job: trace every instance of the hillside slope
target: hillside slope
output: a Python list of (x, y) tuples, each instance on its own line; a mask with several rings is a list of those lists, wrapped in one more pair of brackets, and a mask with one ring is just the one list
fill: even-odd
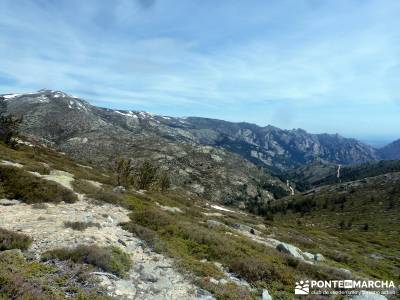
[(190, 192), (214, 201), (227, 202), (235, 201), (237, 205), (243, 204), (250, 199), (261, 197), (265, 201), (275, 196), (264, 187), (276, 187), (284, 192), (288, 188), (278, 179), (273, 177), (242, 157), (218, 147), (214, 147), (197, 143), (193, 140), (193, 136), (185, 129), (189, 126), (186, 120), (152, 115), (144, 112), (119, 111), (95, 107), (83, 100), (73, 97), (61, 92), (44, 90), (36, 93), (20, 95), (5, 95), (9, 113), (24, 117), (20, 128), (23, 133), (40, 142), (64, 152), (75, 158), (100, 165), (110, 167), (119, 156), (132, 158), (136, 166), (145, 160), (151, 160), (159, 165), (169, 173), (174, 185), (183, 187)]
[(316, 247), (326, 256), (340, 264), (344, 263), (352, 268), (362, 270), (375, 278), (383, 278), (399, 280), (400, 268), (400, 243), (397, 237), (400, 232), (400, 172), (396, 171), (376, 176), (367, 177), (363, 179), (323, 186), (311, 190), (293, 197), (287, 197), (274, 202), (270, 207), (276, 227), (288, 227), (288, 232), (277, 236), (281, 238), (286, 237), (298, 242), (297, 245), (312, 251)]
[(400, 159), (400, 139), (399, 139), (387, 145), (380, 149), (379, 148), (379, 153), (382, 158), (385, 159), (392, 160), (396, 159)]
[(400, 172), (400, 160), (383, 160), (381, 161), (373, 161), (361, 164), (357, 164), (348, 166), (342, 166), (324, 163), (314, 163), (291, 170), (281, 177), (289, 179), (293, 186), (295, 186), (298, 190), (303, 191), (317, 187), (331, 184), (348, 182), (367, 178), (385, 174), (387, 173)]
[(175, 186), (183, 186), (190, 192), (215, 201), (242, 205), (250, 201), (266, 201), (289, 192), (288, 186), (264, 170), (269, 169), (280, 173), (290, 168), (316, 162), (340, 164), (353, 164), (379, 159), (378, 155), (374, 149), (356, 140), (344, 138), (338, 135), (320, 134), (310, 134), (301, 129), (291, 130), (283, 130), (270, 126), (265, 127), (244, 123), (236, 123), (204, 118), (176, 118), (153, 115), (145, 112), (114, 110), (96, 107), (83, 100), (57, 91), (43, 90), (35, 93), (3, 95), (8, 105), (9, 112), (23, 117), (21, 131), (41, 142), (67, 153), (73, 157), (109, 167), (118, 156), (133, 158), (136, 165), (147, 158), (156, 162), (171, 174)]
[[(395, 174), (391, 177), (395, 189), (385, 185), (383, 179), (370, 182), (381, 187), (376, 193), (385, 195), (382, 204), (373, 202), (373, 211), (366, 210), (361, 215), (362, 219), (353, 221), (352, 229), (347, 229), (350, 213), (342, 216), (347, 225), (343, 234), (335, 222), (340, 219), (327, 210), (318, 223), (310, 218), (319, 216), (316, 211), (304, 212), (302, 218), (290, 212), (271, 221), (230, 208), (210, 203), (199, 197), (188, 197), (178, 190), (165, 192), (128, 190), (124, 193), (113, 191), (114, 181), (112, 172), (74, 160), (63, 154), (41, 146), (24, 143), (14, 150), (0, 144), (0, 198), (13, 196), (17, 199), (1, 200), (0, 207), (0, 283), (7, 282), (0, 290), (0, 299), (18, 295), (27, 299), (139, 299), (258, 300), (269, 295), (274, 299), (292, 300), (295, 282), (307, 278), (323, 280), (373, 278), (397, 280), (398, 270), (398, 241), (394, 236), (399, 228), (394, 217), (398, 215), (398, 205), (388, 206), (386, 196), (397, 197), (399, 176)], [(344, 188), (334, 187), (325, 193), (331, 197), (339, 196)], [(351, 184), (356, 191), (349, 194), (365, 193), (362, 185)], [(389, 218), (379, 218), (383, 208), (389, 210)], [(363, 229), (364, 217), (368, 217), (369, 230)], [(371, 257), (364, 258), (366, 244)], [(382, 230), (386, 226), (391, 226), (391, 232)], [(55, 197), (46, 197), (51, 190)], [(126, 259), (133, 261), (131, 269)], [(322, 295), (319, 299), (332, 299)]]

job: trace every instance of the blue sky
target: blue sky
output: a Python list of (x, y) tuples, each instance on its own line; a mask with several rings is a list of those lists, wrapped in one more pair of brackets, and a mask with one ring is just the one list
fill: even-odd
[(287, 129), (302, 128), (315, 133), (323, 132), (336, 133), (365, 140), (389, 141), (400, 137), (400, 1), (396, 0), (245, 0), (115, 0), (111, 1), (89, 0), (0, 0), (0, 93), (34, 91), (43, 88), (62, 90), (85, 99), (96, 105), (115, 108), (142, 110), (173, 116), (202, 116), (237, 121), (245, 121), (265, 125), (270, 124)]

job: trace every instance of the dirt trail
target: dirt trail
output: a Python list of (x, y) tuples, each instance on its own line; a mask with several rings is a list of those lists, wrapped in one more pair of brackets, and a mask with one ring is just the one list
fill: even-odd
[[(174, 269), (172, 260), (153, 252), (144, 246), (142, 241), (120, 227), (117, 223), (129, 221), (128, 210), (108, 204), (98, 205), (84, 199), (73, 204), (46, 204), (46, 208), (36, 209), (31, 206), (23, 203), (10, 206), (0, 206), (0, 227), (20, 232), (28, 235), (34, 240), (29, 250), (39, 258), (40, 254), (47, 250), (62, 247), (73, 247), (79, 244), (96, 244), (102, 246), (118, 246), (131, 255), (134, 266), (125, 280), (103, 275), (93, 275), (100, 278), (110, 295), (115, 296), (120, 299), (212, 299), (212, 298), (192, 284), (183, 276)], [(64, 226), (65, 221), (78, 221), (99, 223), (99, 228), (91, 227), (83, 231), (77, 231)]]

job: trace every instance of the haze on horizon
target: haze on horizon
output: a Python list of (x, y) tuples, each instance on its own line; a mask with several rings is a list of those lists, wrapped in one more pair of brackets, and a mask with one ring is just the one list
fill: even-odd
[(119, 0), (115, 1), (41, 0), (2, 0), (0, 4), (0, 93), (29, 92), (45, 88), (64, 91), (83, 98), (95, 105), (119, 109), (144, 110), (170, 116), (199, 116), (235, 121), (243, 121), (264, 125), (271, 124), (285, 129), (302, 128), (313, 133), (338, 133), (347, 137), (355, 137), (372, 144), (380, 145), (400, 137), (400, 18), (400, 0), (329, 0), (237, 1)]

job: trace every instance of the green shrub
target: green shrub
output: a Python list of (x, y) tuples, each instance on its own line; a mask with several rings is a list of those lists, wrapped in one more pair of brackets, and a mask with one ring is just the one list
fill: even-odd
[(139, 168), (137, 174), (135, 178), (136, 185), (138, 189), (149, 189), (153, 183), (155, 183), (157, 179), (158, 166), (154, 165), (151, 161), (145, 160)]
[(71, 228), (71, 229), (79, 231), (83, 231), (88, 228), (91, 227), (95, 227), (100, 228), (100, 224), (99, 223), (89, 222), (81, 222), (78, 221), (74, 222), (64, 222), (64, 226), (67, 228)]
[(72, 182), (72, 186), (75, 192), (77, 192), (83, 194), (95, 194), (99, 192), (99, 188), (95, 186), (90, 182), (88, 180), (82, 179), (77, 179)]
[(339, 280), (350, 279), (351, 275), (348, 274), (336, 268), (334, 268), (327, 266), (320, 266), (309, 264), (304, 262), (300, 262), (298, 266), (298, 270), (308, 277), (317, 280)]
[(66, 299), (66, 291), (68, 294), (68, 299), (83, 300), (112, 300), (105, 295), (105, 291), (96, 287), (94, 281), (87, 273), (87, 267), (74, 265), (64, 266), (61, 270), (50, 264), (45, 264), (35, 261), (27, 261), (21, 253), (7, 251), (9, 252), (0, 252), (0, 300), (16, 299), (27, 300), (57, 300)]
[(116, 159), (114, 169), (116, 177), (116, 184), (119, 186), (123, 186), (128, 189), (133, 179), (132, 177), (133, 167), (132, 160), (130, 159), (125, 159), (122, 157), (120, 157)]
[(207, 277), (198, 283), (200, 286), (205, 289), (212, 292), (214, 296), (218, 299), (229, 300), (238, 300), (236, 299), (244, 300), (248, 300), (259, 299), (254, 297), (251, 293), (247, 288), (243, 286), (239, 286), (234, 283), (220, 284), (214, 284), (209, 281)]
[(32, 172), (36, 172), (42, 175), (49, 175), (51, 170), (50, 169), (50, 168), (42, 164), (38, 163), (39, 164), (29, 164), (24, 166), (24, 170)]
[(161, 192), (165, 192), (166, 191), (170, 188), (171, 182), (169, 177), (167, 173), (163, 171), (159, 177), (158, 182)]
[(276, 263), (267, 261), (261, 257), (242, 257), (244, 258), (237, 259), (232, 262), (230, 266), (230, 271), (251, 282), (263, 281), (267, 282), (275, 280), (282, 280), (287, 283), (292, 278), (286, 278), (280, 269), (277, 268)]
[(23, 234), (18, 233), (4, 229), (0, 228), (0, 251), (13, 249), (17, 249), (26, 250), (31, 245), (32, 241), (29, 237)]
[(157, 236), (155, 231), (140, 225), (132, 222), (127, 222), (129, 223), (122, 224), (123, 228), (128, 231), (133, 233), (139, 238), (142, 240), (149, 242), (153, 241), (156, 237)]
[(97, 267), (103, 271), (112, 273), (118, 276), (122, 276), (132, 268), (132, 263), (130, 256), (117, 247), (101, 247), (94, 245), (81, 245), (73, 249), (63, 248), (48, 251), (41, 256), (45, 260), (53, 259), (70, 260), (76, 263), (85, 263)]
[(171, 216), (165, 212), (156, 209), (146, 208), (145, 210), (141, 211), (137, 211), (133, 212), (130, 216), (133, 221), (138, 224), (151, 229), (154, 230), (158, 230), (170, 224), (174, 223)]
[(118, 204), (118, 205), (123, 203), (123, 196), (119, 194), (109, 190), (101, 189), (103, 190), (97, 190), (96, 192), (89, 194), (87, 194), (87, 197), (90, 198), (100, 201), (112, 204)]
[(23, 170), (13, 167), (0, 165), (0, 181), (4, 187), (5, 193), (8, 197), (21, 200), (27, 203), (54, 202), (59, 202), (63, 201), (69, 203), (77, 202), (77, 197), (73, 192), (62, 186), (54, 182), (42, 179)]

